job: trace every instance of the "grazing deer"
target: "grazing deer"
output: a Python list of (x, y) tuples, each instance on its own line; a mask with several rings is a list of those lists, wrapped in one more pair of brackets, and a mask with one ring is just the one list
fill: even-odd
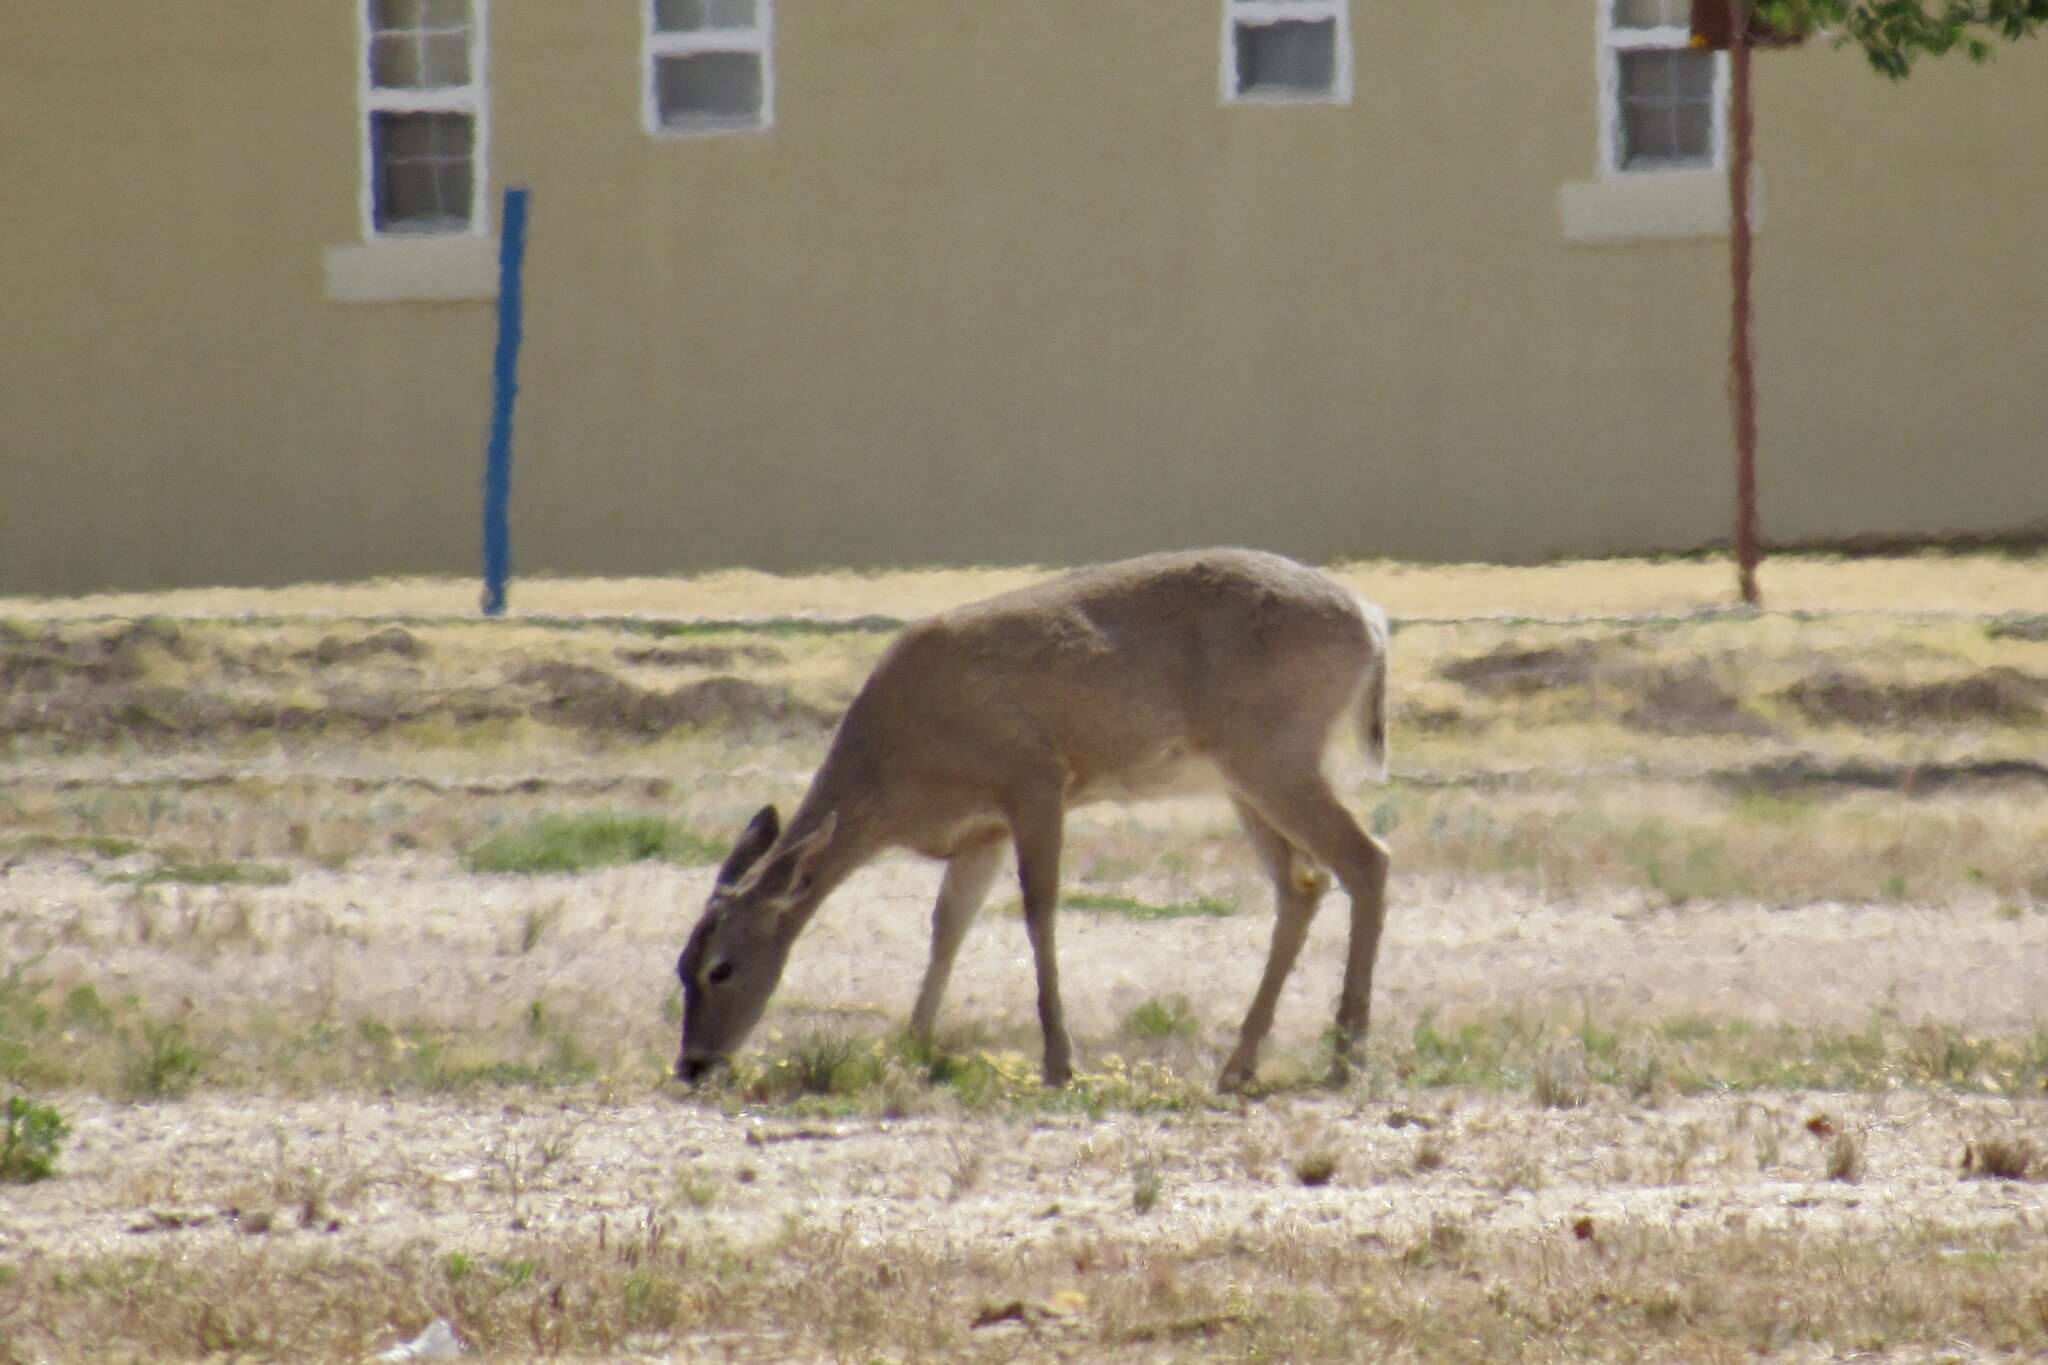
[(1355, 714), (1375, 775), (1385, 776), (1386, 616), (1315, 570), (1263, 552), (1214, 550), (1155, 555), (1083, 570), (912, 624), (886, 651), (842, 718), (823, 763), (786, 827), (771, 805), (756, 815), (719, 871), (707, 905), (676, 964), (685, 999), (678, 1078), (691, 1082), (727, 1058), (760, 1018), (801, 930), (840, 881), (886, 848), (904, 847), (947, 863), (932, 919), (932, 952), (909, 1024), (914, 1037), (928, 1041), (959, 945), (998, 871), (1006, 841), (1015, 847), (1044, 1038), (1043, 1079), (1057, 1087), (1072, 1074), (1054, 944), (1064, 813), (1072, 805), (1219, 789), (1228, 794), (1277, 895), (1277, 920), (1266, 968), (1218, 1085), (1227, 1091), (1248, 1085), (1278, 997), (1333, 870), (1352, 902), (1349, 954), (1336, 1017), (1339, 1071), (1367, 1027), (1371, 978), (1383, 923), (1389, 854), (1336, 799), (1321, 764), (1340, 719)]

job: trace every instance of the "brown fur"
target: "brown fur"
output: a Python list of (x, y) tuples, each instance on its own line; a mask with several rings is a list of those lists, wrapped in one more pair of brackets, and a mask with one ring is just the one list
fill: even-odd
[(1035, 964), (1048, 1084), (1069, 1078), (1070, 1052), (1059, 995), (1053, 927), (1065, 809), (1076, 804), (1214, 789), (1228, 793), (1276, 890), (1279, 911), (1268, 965), (1220, 1083), (1229, 1089), (1248, 1083), (1277, 998), (1332, 869), (1353, 902), (1350, 953), (1337, 1015), (1340, 1061), (1367, 1027), (1371, 976), (1383, 919), (1388, 854), (1338, 803), (1321, 765), (1338, 723), (1355, 714), (1371, 761), (1384, 770), (1387, 634), (1384, 615), (1316, 571), (1279, 557), (1240, 549), (1154, 555), (1085, 570), (942, 614), (908, 628), (884, 655), (840, 722), (827, 757), (786, 829), (765, 809), (737, 848), (679, 965), (687, 998), (680, 1074), (691, 1075), (730, 1053), (760, 1016), (796, 935), (839, 881), (887, 847), (906, 847), (949, 864), (934, 913), (932, 955), (912, 1018), (912, 1032), (928, 1038), (956, 951), (998, 868), (1005, 841), (1015, 846)]

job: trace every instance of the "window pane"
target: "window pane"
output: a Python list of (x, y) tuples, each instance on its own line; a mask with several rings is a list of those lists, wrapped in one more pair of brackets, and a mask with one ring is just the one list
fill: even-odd
[(373, 30), (382, 32), (418, 30), (422, 23), (424, 0), (370, 0), (370, 17)]
[(756, 0), (710, 0), (709, 22), (713, 28), (752, 28), (756, 26)]
[(470, 82), (469, 37), (462, 33), (429, 34), (423, 41), (423, 82), (431, 86), (460, 86)]
[(1267, 92), (1327, 92), (1333, 87), (1336, 67), (1336, 25), (1334, 20), (1306, 21), (1289, 20), (1263, 25), (1237, 25), (1237, 87), (1240, 93)]
[(699, 30), (707, 26), (707, 0), (655, 0), (655, 28), (661, 32), (686, 32)]
[(695, 123), (757, 123), (763, 96), (761, 63), (758, 54), (741, 52), (708, 52), (657, 59), (655, 75), (657, 104), (663, 125), (686, 126)]
[(1618, 28), (1648, 28), (1690, 25), (1690, 0), (1614, 0), (1613, 25)]
[(468, 30), (471, 20), (469, 0), (425, 0), (424, 27), (436, 29), (453, 29)]
[(1623, 166), (1710, 164), (1713, 153), (1713, 96), (1714, 60), (1712, 54), (1687, 50), (1653, 50), (1620, 52), (1621, 162)]
[(1694, 101), (1708, 101), (1712, 100), (1715, 69), (1714, 55), (1701, 49), (1671, 53), (1678, 92), (1681, 98)]
[(371, 80), (379, 88), (419, 88), (426, 84), (420, 65), (420, 47), (417, 39), (412, 34), (381, 34), (371, 41)]
[(1689, 160), (1710, 161), (1712, 156), (1712, 110), (1710, 104), (1687, 103), (1678, 107), (1675, 113), (1675, 139), (1679, 155)]
[(1624, 109), (1622, 125), (1624, 142), (1622, 163), (1626, 166), (1638, 166), (1671, 162), (1677, 158), (1676, 132), (1670, 107), (1651, 105), (1634, 105)]
[(378, 231), (458, 231), (467, 229), (472, 215), (474, 124), (467, 114), (377, 112), (371, 117), (375, 225)]
[(1648, 100), (1668, 102), (1676, 95), (1676, 77), (1673, 58), (1679, 54), (1661, 51), (1638, 51), (1620, 53), (1620, 89), (1624, 101)]

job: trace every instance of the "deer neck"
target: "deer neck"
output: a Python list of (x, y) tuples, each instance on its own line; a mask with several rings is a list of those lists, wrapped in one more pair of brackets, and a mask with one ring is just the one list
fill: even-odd
[(808, 892), (784, 912), (790, 938), (799, 933), (839, 884), (879, 852), (884, 843), (875, 804), (856, 793), (837, 791), (822, 773), (784, 828), (782, 843), (796, 843), (815, 831), (829, 817), (833, 818), (833, 833), (811, 867), (812, 884)]

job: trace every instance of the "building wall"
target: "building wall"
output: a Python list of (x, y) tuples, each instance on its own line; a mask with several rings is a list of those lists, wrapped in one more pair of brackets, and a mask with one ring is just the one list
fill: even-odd
[[(1236, 540), (1311, 556), (1504, 560), (1701, 543), (1729, 525), (1725, 240), (1584, 246), (1560, 231), (1559, 187), (1594, 175), (1593, 0), (1475, 0), (1449, 7), (1351, 0), (1358, 92), (1351, 106), (1225, 107), (1218, 100), (1219, 3), (1102, 5), (1098, 0), (777, 0), (773, 131), (670, 141), (641, 130), (639, 0), (495, 0), (490, 9), (491, 186), (523, 182), (535, 196), (513, 507), (515, 570), (594, 573), (950, 561), (1074, 561), (1180, 544)], [(0, 0), (0, 557), (0, 594), (474, 570), (493, 320), (490, 302), (349, 304), (328, 301), (323, 250), (360, 240), (356, 14), (346, 0), (98, 0), (91, 6)], [(1895, 87), (1825, 44), (1757, 59), (1764, 219), (1757, 270), (1765, 534), (2001, 528), (2048, 515), (2047, 268), (2031, 245), (2048, 213), (2048, 157), (2031, 134), (2048, 114), (2048, 55), (2030, 44), (1981, 69), (1944, 61)]]

